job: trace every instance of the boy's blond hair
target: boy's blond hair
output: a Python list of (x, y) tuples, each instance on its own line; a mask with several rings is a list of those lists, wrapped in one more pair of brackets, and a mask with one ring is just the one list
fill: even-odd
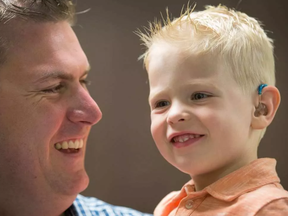
[(216, 7), (210, 6), (206, 6), (206, 10), (195, 12), (188, 6), (186, 11), (181, 13), (180, 17), (171, 21), (169, 17), (167, 8), (167, 18), (163, 20), (164, 25), (159, 21), (151, 22), (149, 28), (145, 28), (145, 32), (137, 31), (137, 32), (147, 49), (145, 53), (139, 58), (144, 58), (144, 64), (148, 69), (150, 51), (153, 45), (158, 43), (165, 42), (179, 46), (186, 52), (198, 55), (211, 55), (217, 59), (229, 71), (231, 71), (233, 77), (243, 90), (246, 93), (256, 92), (257, 87), (263, 83), (270, 85), (275, 85), (275, 71), (273, 51), (273, 42), (266, 34), (257, 20), (245, 14), (220, 5)]

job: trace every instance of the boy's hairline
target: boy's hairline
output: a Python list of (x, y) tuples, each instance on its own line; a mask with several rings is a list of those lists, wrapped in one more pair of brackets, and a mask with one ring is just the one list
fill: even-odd
[[(138, 60), (143, 60), (144, 67), (147, 69), (149, 65), (149, 59), (151, 52), (151, 48), (156, 44), (158, 39), (157, 34), (159, 34), (164, 31), (166, 27), (176, 23), (181, 22), (184, 17), (188, 19), (184, 19), (189, 21), (191, 21), (190, 12), (191, 14), (194, 10), (196, 5), (195, 3), (192, 9), (191, 8), (188, 2), (187, 8), (185, 12), (183, 12), (183, 10), (184, 6), (181, 11), (180, 17), (175, 20), (171, 21), (171, 19), (169, 15), (168, 9), (166, 9), (167, 17), (166, 19), (162, 17), (161, 15), (163, 24), (157, 20), (153, 23), (149, 23), (150, 28), (145, 28), (145, 32), (143, 34), (139, 29), (135, 32), (140, 38), (143, 43), (141, 44), (146, 46), (146, 51), (140, 56), (139, 56)], [(220, 5), (217, 6), (221, 9), (223, 8), (230, 12), (230, 9), (224, 6)], [(256, 85), (248, 90), (250, 90), (255, 87), (256, 88), (262, 83), (266, 81), (264, 80), (259, 83), (255, 84)], [(227, 62), (229, 66), (233, 67), (231, 62), (230, 61), (229, 63), (227, 59), (225, 60), (226, 64)], [(269, 85), (274, 85), (275, 87), (275, 79), (274, 77), (274, 82), (268, 82)], [(213, 6), (208, 5), (204, 8), (208, 9), (213, 8)], [(211, 53), (211, 50), (205, 50), (203, 53), (207, 52), (208, 54)], [(217, 47), (218, 51), (220, 51), (218, 54), (222, 52), (221, 48)], [(202, 54), (202, 50), (197, 50), (198, 54)], [(200, 35), (200, 39), (202, 39), (206, 36)], [(272, 43), (271, 39), (267, 37), (267, 38), (271, 44)], [(166, 39), (160, 37), (160, 41), (162, 41)], [(260, 28), (262, 24), (258, 22)], [(244, 91), (246, 91), (245, 89), (244, 87)], [(275, 71), (275, 66), (274, 69)]]

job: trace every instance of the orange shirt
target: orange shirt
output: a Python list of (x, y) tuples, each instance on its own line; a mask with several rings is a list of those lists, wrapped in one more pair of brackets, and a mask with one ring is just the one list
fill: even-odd
[(222, 178), (200, 191), (195, 192), (193, 180), (184, 185), (181, 191), (170, 193), (159, 203), (154, 212), (154, 216), (238, 216), (288, 216), (288, 192), (284, 190), (281, 185), (275, 169), (277, 160), (268, 158), (261, 158), (263, 159), (258, 159), (243, 167), (233, 172)]

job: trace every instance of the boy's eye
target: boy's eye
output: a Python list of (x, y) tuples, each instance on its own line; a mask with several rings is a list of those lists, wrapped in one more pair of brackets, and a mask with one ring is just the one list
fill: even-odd
[(212, 96), (205, 93), (194, 93), (193, 95), (192, 93), (191, 99), (194, 100), (199, 100)]
[(62, 84), (60, 84), (56, 86), (55, 87), (42, 90), (43, 93), (59, 93), (64, 87), (64, 85)]
[(170, 102), (166, 101), (160, 101), (155, 104), (155, 108), (159, 108), (167, 106), (171, 105), (170, 104)]

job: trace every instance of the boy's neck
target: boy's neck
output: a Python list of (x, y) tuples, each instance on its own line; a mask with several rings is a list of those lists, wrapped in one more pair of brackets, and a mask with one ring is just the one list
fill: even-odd
[(230, 164), (221, 168), (208, 173), (203, 174), (195, 176), (191, 176), (192, 180), (193, 179), (195, 186), (195, 191), (200, 191), (204, 189), (206, 187), (210, 185), (229, 174), (241, 168), (242, 167), (247, 165), (258, 158), (257, 157), (256, 155), (248, 160), (240, 160), (236, 163), (233, 163), (232, 167)]

